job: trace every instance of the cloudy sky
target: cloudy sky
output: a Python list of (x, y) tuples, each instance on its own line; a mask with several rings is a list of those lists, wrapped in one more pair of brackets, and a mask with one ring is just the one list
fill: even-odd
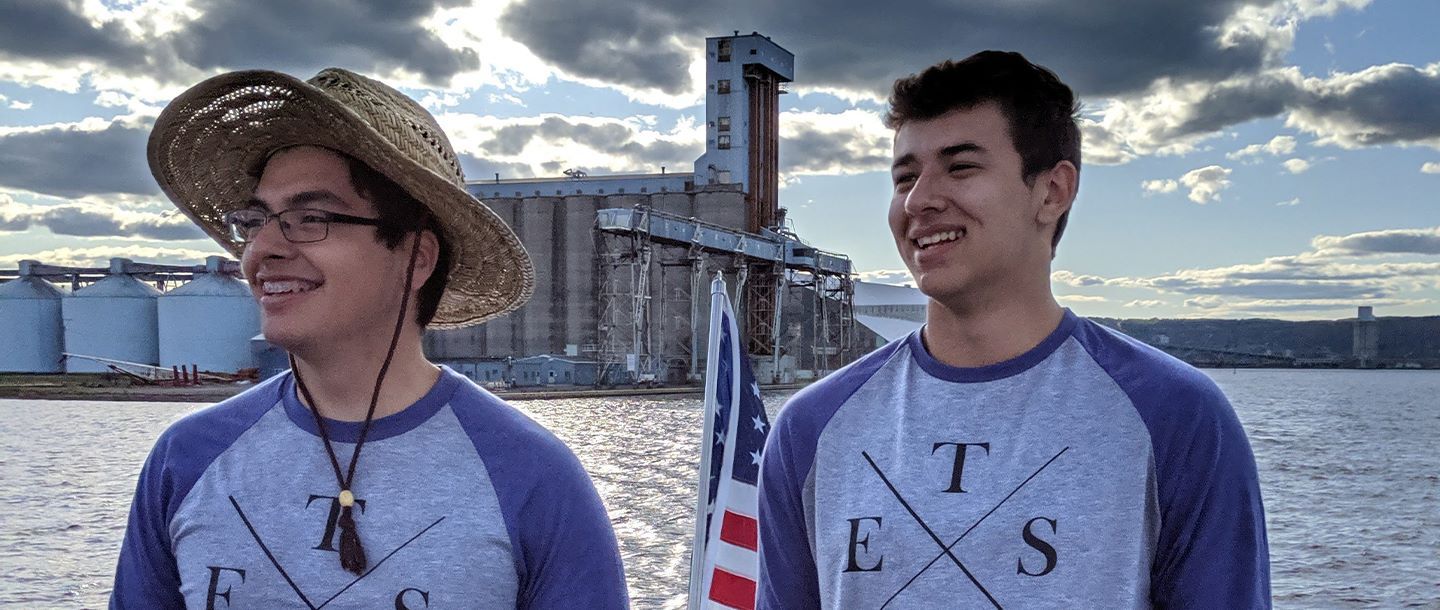
[(1366, 303), (1383, 315), (1440, 315), (1440, 43), (1434, 39), (1440, 4), (1431, 0), (1140, 0), (1092, 3), (1071, 0), (882, 2), (815, 0), (682, 3), (665, 0), (11, 0), (0, 3), (0, 269), (30, 257), (57, 264), (92, 264), (116, 255), (157, 262), (191, 261), (220, 252), (171, 208), (152, 181), (144, 160), (144, 139), (164, 102), (205, 76), (233, 69), (270, 67), (306, 77), (329, 65), (348, 67), (399, 85), (438, 115), (472, 176), (550, 176), (575, 166), (594, 174), (686, 169), (702, 151), (703, 38), (735, 31), (764, 33), (796, 55), (796, 81), (782, 101), (782, 201), (802, 237), (825, 249), (849, 254), (865, 278), (901, 284), (909, 280), (884, 226), (891, 136), (879, 120), (889, 82), (939, 60), (990, 48), (1017, 50), (1055, 70), (1083, 96), (1084, 167), (1080, 194), (1055, 265), (1054, 285), (1063, 302), (1083, 314), (1120, 317), (1219, 317), (1342, 318)]

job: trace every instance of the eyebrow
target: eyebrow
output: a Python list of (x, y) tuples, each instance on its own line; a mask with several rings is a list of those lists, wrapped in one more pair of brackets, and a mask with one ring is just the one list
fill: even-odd
[[(287, 208), (293, 208), (312, 203), (332, 203), (343, 207), (345, 203), (343, 199), (328, 190), (319, 189), (296, 193), (284, 199)], [(256, 208), (271, 209), (270, 204), (264, 200), (257, 197), (251, 197), (248, 202), (247, 207)]]
[[(969, 152), (976, 153), (985, 153), (986, 149), (982, 146), (974, 142), (966, 141), (949, 145), (940, 149), (939, 154), (940, 157), (951, 157), (960, 154)], [(917, 162), (917, 156), (913, 153), (908, 153), (898, 158), (892, 165), (892, 171), (897, 168)]]

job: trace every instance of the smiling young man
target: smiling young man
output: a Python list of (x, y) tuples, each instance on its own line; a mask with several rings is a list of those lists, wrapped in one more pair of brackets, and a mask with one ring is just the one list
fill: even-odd
[(331, 68), (306, 81), (270, 71), (237, 72), (209, 79), (181, 95), (159, 116), (148, 147), (152, 172), (171, 200), (220, 244), (241, 257), (243, 271), (260, 306), (264, 336), (291, 354), (292, 370), (220, 404), (182, 418), (162, 434), (141, 472), (116, 573), (111, 608), (426, 608), (625, 608), (626, 588), (614, 533), (595, 488), (570, 450), (538, 424), (453, 371), (428, 362), (420, 348), (424, 328), (477, 324), (513, 310), (528, 298), (533, 282), (532, 266), (517, 238), (497, 216), (465, 191), (456, 155), (432, 116), (412, 100), (380, 82)]
[(1074, 95), (1053, 73), (1014, 53), (987, 51), (958, 62), (945, 61), (895, 83), (886, 123), (895, 131), (889, 223), (898, 251), (929, 302), (925, 326), (796, 394), (780, 412), (763, 455), (760, 489), (759, 608), (1179, 607), (1252, 608), (1269, 606), (1268, 546), (1255, 464), (1246, 436), (1225, 397), (1207, 376), (1171, 357), (1060, 308), (1050, 289), (1050, 266), (1078, 188), (1081, 149)]

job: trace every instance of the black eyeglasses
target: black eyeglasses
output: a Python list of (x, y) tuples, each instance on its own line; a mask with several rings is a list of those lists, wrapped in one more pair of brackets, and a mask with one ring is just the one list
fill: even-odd
[(324, 240), (328, 235), (328, 230), (331, 223), (377, 226), (383, 225), (379, 219), (362, 217), (308, 208), (291, 209), (272, 214), (258, 208), (246, 208), (226, 213), (223, 217), (233, 239), (241, 243), (250, 243), (271, 219), (277, 219), (283, 235), (291, 243), (310, 243)]

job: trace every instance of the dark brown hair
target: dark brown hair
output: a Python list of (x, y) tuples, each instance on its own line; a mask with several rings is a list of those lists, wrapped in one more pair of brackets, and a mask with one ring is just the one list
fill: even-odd
[(406, 234), (418, 231), (429, 231), (435, 235), (439, 248), (435, 269), (418, 292), (415, 308), (415, 320), (422, 327), (428, 325), (434, 317), (448, 281), (448, 275), (452, 263), (447, 239), (441, 227), (427, 208), (396, 183), (363, 162), (342, 153), (348, 163), (352, 185), (357, 193), (374, 204), (382, 224), (376, 228), (377, 238), (392, 250), (398, 247)]
[[(969, 109), (990, 102), (996, 103), (1008, 122), (1011, 139), (1022, 160), (1022, 177), (1031, 185), (1036, 175), (1067, 159), (1079, 170), (1081, 163), (1081, 138), (1077, 122), (1079, 105), (1072, 90), (1050, 70), (1029, 61), (1020, 52), (981, 51), (961, 61), (946, 60), (895, 82), (884, 119), (886, 126), (897, 130), (908, 121), (933, 119), (956, 109)], [(1068, 211), (1058, 219), (1051, 250), (1057, 246), (1068, 220)]]

